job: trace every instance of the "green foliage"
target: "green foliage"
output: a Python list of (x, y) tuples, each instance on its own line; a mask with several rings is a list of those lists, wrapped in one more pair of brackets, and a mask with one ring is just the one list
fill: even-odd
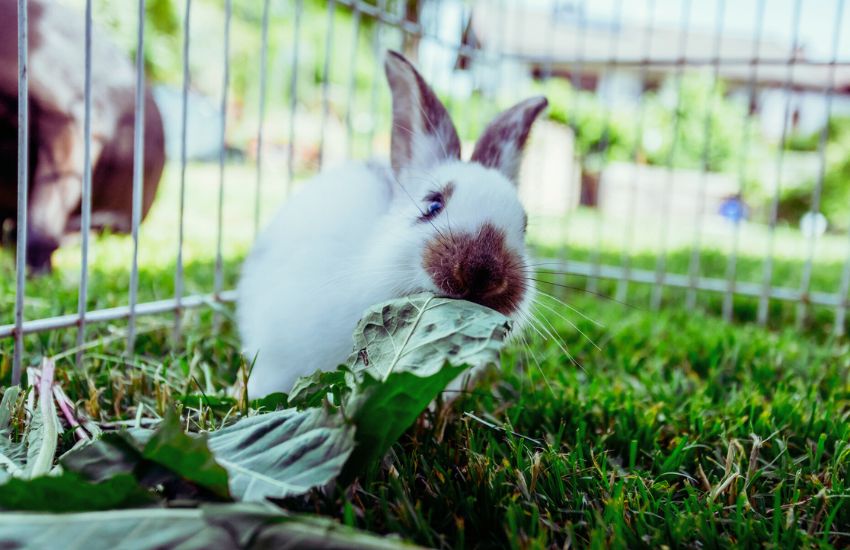
[(367, 310), (354, 333), (354, 351), (348, 360), (358, 384), (342, 408), (358, 427), (355, 435), (357, 447), (346, 470), (356, 473), (383, 455), (390, 446), (415, 420), (426, 406), (452, 381), (468, 368), (480, 369), (497, 363), (500, 349), (510, 329), (509, 319), (491, 309), (472, 303), (438, 297), (425, 293), (374, 306)]
[(319, 407), (301, 411), (290, 409), (248, 417), (212, 434), (209, 443), (216, 460), (228, 471), (231, 493), (240, 500), (261, 502), (266, 499), (302, 495), (314, 487), (323, 486), (336, 478), (352, 451), (354, 431), (353, 427), (345, 424), (341, 416), (328, 413)]
[(422, 293), (401, 298), (394, 301), (375, 305), (367, 310), (354, 333), (354, 351), (348, 360), (355, 374), (368, 373), (376, 380), (385, 381), (394, 372), (408, 372), (424, 377), (443, 369), (445, 362), (477, 368), (496, 363), (502, 346), (510, 328), (510, 320), (489, 308), (469, 302), (437, 297), (429, 293)]
[(55, 512), (69, 512), (107, 510), (143, 506), (156, 502), (153, 496), (141, 487), (133, 476), (126, 474), (115, 475), (104, 481), (92, 483), (75, 473), (66, 472), (56, 477), (43, 476), (25, 480), (14, 478), (3, 484), (0, 493), (0, 509), (24, 511)]
[(69, 452), (61, 458), (60, 462), (64, 469), (78, 474), (87, 480), (95, 483), (105, 481), (119, 475), (131, 474), (137, 478), (144, 479), (142, 472), (145, 460), (142, 454), (141, 445), (130, 434), (122, 432), (107, 432), (98, 439)]
[(590, 170), (598, 171), (605, 160), (631, 160), (634, 150), (636, 119), (635, 109), (619, 107), (615, 109), (605, 106), (600, 98), (592, 93), (582, 91), (576, 92), (567, 80), (551, 79), (538, 85), (536, 91), (546, 96), (549, 101), (548, 115), (551, 120), (564, 124), (574, 129), (576, 133), (576, 149), (579, 156)]
[(337, 404), (342, 403), (349, 393), (351, 389), (345, 376), (351, 371), (345, 366), (340, 366), (336, 371), (317, 371), (311, 375), (302, 377), (297, 380), (288, 396), (287, 402), (289, 406), (296, 407), (300, 409), (320, 406), (327, 398), (329, 393), (332, 397), (331, 402)]
[(192, 437), (186, 434), (181, 426), (179, 416), (170, 410), (157, 430), (146, 443), (142, 452), (142, 457), (172, 471), (184, 479), (207, 489), (219, 497), (228, 498), (228, 474), (217, 461), (219, 457), (214, 457), (207, 446), (206, 435)]
[[(823, 130), (818, 130), (809, 134), (792, 133), (786, 140), (785, 146), (787, 150), (803, 152), (814, 152), (818, 150), (822, 136)], [(850, 117), (844, 116), (832, 116), (827, 123), (827, 135), (829, 143), (846, 143), (850, 135)]]
[[(175, 0), (151, 0), (145, 3), (145, 34), (144, 61), (147, 74), (155, 81), (177, 83), (182, 72), (181, 19)], [(107, 0), (95, 0), (93, 4), (93, 17), (98, 25), (108, 30), (110, 40), (117, 42), (120, 48), (128, 53), (131, 58), (135, 57), (137, 41), (138, 8), (134, 4), (131, 10), (127, 3), (118, 3)], [(83, 2), (79, 0), (74, 0), (78, 7), (82, 8)]]
[[(826, 164), (823, 177), (819, 209), (827, 218), (833, 230), (846, 230), (850, 225), (850, 117), (834, 117), (829, 120), (827, 127), (827, 139), (824, 160)], [(794, 223), (798, 222), (801, 216), (813, 209), (812, 197), (816, 179), (783, 190), (779, 205), (779, 218)], [(787, 145), (788, 150), (814, 152), (820, 147), (822, 131), (818, 131), (808, 136), (792, 136)]]
[[(725, 87), (722, 81), (715, 83), (710, 75), (699, 73), (685, 73), (679, 82), (677, 78), (668, 79), (657, 92), (648, 92), (642, 97), (643, 106), (608, 106), (595, 94), (583, 91), (576, 92), (566, 80), (553, 79), (538, 85), (538, 92), (546, 95), (550, 100), (549, 118), (575, 129), (577, 151), (587, 170), (598, 171), (608, 160), (632, 161), (635, 154), (635, 134), (641, 116), (643, 133), (639, 137), (638, 158), (655, 165), (715, 171), (730, 171), (736, 169), (748, 115), (745, 107), (725, 97)], [(757, 125), (752, 124), (753, 139), (757, 139), (756, 131)]]
[(166, 498), (200, 498), (198, 494), (211, 500), (229, 500), (227, 472), (218, 464), (207, 446), (206, 436), (191, 436), (184, 433), (178, 417), (170, 411), (155, 432), (143, 431), (106, 433), (101, 438), (72, 450), (61, 458), (61, 463), (66, 470), (77, 473), (90, 482), (103, 483), (117, 476), (132, 475), (141, 485)]
[(826, 216), (834, 228), (847, 229), (850, 225), (850, 116), (831, 118), (828, 125), (828, 140), (826, 146), (826, 168), (823, 185), (821, 201), (821, 210)]
[[(215, 458), (230, 472), (230, 485), (233, 495), (241, 500), (261, 500), (268, 497), (279, 498), (303, 494), (313, 487), (325, 485), (337, 477), (344, 467), (349, 478), (378, 460), (443, 389), (469, 367), (481, 368), (495, 363), (509, 328), (507, 319), (497, 312), (472, 303), (434, 297), (430, 294), (420, 294), (376, 305), (365, 313), (354, 333), (354, 350), (349, 361), (350, 367), (302, 378), (294, 386), (294, 402), (309, 407), (301, 411), (291, 409), (245, 418), (226, 428), (212, 433), (209, 443)], [(330, 393), (335, 401), (326, 408), (320, 404)], [(462, 366), (454, 367), (448, 361)]]
[(830, 164), (824, 178), (821, 200), (821, 210), (825, 215), (834, 229), (838, 228), (844, 230), (850, 226), (850, 149), (842, 160)]
[(346, 468), (346, 477), (350, 478), (375, 463), (411, 425), (422, 412), (447, 386), (451, 381), (459, 377), (466, 369), (462, 367), (453, 367), (446, 361), (441, 369), (432, 372), (419, 374), (402, 370), (390, 373), (384, 380), (375, 379), (369, 371), (364, 372), (363, 380), (358, 391), (353, 394), (346, 406), (346, 412), (357, 426), (356, 437), (357, 446)]
[[(584, 370), (572, 366), (557, 341), (526, 334), (529, 342), (505, 356), (499, 378), (464, 396), (451, 411), (431, 411), (396, 446), (391, 472), (379, 472), (361, 481), (370, 490), (353, 498), (341, 491), (326, 500), (320, 511), (341, 516), (346, 506), (355, 508), (354, 525), (372, 530), (411, 533), (421, 545), (437, 545), (439, 540), (463, 547), (560, 546), (569, 541), (578, 546), (629, 547), (702, 544), (720, 547), (769, 543), (816, 545), (823, 541), (840, 547), (850, 514), (838, 501), (845, 495), (850, 453), (843, 382), (849, 368), (846, 343), (816, 344), (794, 332), (770, 333), (756, 327), (735, 327), (690, 311), (650, 312), (571, 293), (568, 302), (604, 326), (573, 315), (568, 321), (549, 317), (546, 322)], [(489, 426), (456, 411), (473, 411), (489, 420)], [(786, 513), (791, 505), (798, 508), (792, 517)]]
[(55, 514), (5, 513), (0, 516), (0, 539), (15, 548), (23, 547), (46, 548), (72, 541), (85, 541), (89, 547), (104, 548), (213, 548), (225, 550), (300, 547), (322, 549), (335, 549), (352, 547), (381, 550), (403, 547), (400, 541), (387, 537), (378, 537), (363, 533), (324, 518), (289, 515), (270, 505), (240, 503), (224, 505), (204, 505), (198, 508), (152, 509), (140, 509), (94, 514)]
[(0, 405), (0, 483), (4, 483), (12, 473), (16, 474), (24, 471), (26, 458), (26, 446), (24, 442), (16, 442), (10, 436), (10, 426), (15, 404), (20, 393), (20, 386), (13, 386), (5, 389)]
[[(317, 396), (331, 395), (341, 400), (300, 410), (292, 408), (265, 414), (247, 415), (226, 427), (207, 434), (187, 435), (178, 415), (170, 410), (155, 431), (139, 429), (106, 434), (96, 440), (83, 442), (65, 454), (61, 462), (65, 472), (60, 477), (8, 478), (0, 485), (0, 509), (50, 512), (100, 511), (171, 501), (202, 502), (231, 499), (256, 502), (300, 496), (335, 481), (345, 466), (349, 480), (380, 458), (448, 384), (470, 366), (479, 368), (496, 363), (510, 325), (503, 315), (479, 305), (422, 294), (379, 304), (366, 313), (354, 333), (355, 347), (349, 368), (342, 368), (326, 377), (314, 375), (298, 382), (296, 399), (311, 401)], [(92, 535), (116, 536), (108, 517), (89, 519)], [(4, 393), (3, 409), (7, 409), (18, 393), (13, 389)], [(165, 532), (176, 530), (175, 537), (183, 539), (179, 520), (165, 527)], [(140, 513), (143, 524), (151, 518), (144, 512), (134, 511), (122, 516), (126, 521)], [(291, 541), (292, 531), (288, 529), (278, 534), (282, 542)], [(360, 540), (358, 533), (347, 532), (351, 541)], [(230, 523), (237, 520), (225, 514), (219, 517)], [(346, 391), (333, 391), (333, 387), (345, 384)], [(464, 363), (454, 368), (448, 360)], [(52, 403), (52, 392), (46, 392), (48, 403)], [(29, 447), (40, 448), (44, 445), (32, 442)], [(309, 537), (309, 528), (301, 536)]]
[[(748, 126), (746, 120), (748, 116), (745, 106), (725, 98), (725, 86), (722, 81), (714, 82), (711, 75), (703, 73), (685, 73), (680, 80), (676, 77), (667, 80), (657, 92), (646, 97), (646, 121), (642, 145), (651, 164), (714, 171), (734, 171), (737, 167), (744, 137), (742, 129)], [(754, 134), (750, 139), (756, 139), (755, 130), (758, 124), (749, 124)]]

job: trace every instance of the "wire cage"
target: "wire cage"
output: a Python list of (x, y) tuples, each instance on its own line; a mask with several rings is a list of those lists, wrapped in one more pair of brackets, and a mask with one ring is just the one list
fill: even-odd
[[(649, 0), (643, 2), (568, 0), (267, 0), (245, 3), (181, 0), (173, 6), (179, 22), (169, 41), (180, 76), (160, 99), (165, 121), (171, 190), (157, 202), (171, 212), (168, 238), (145, 249), (146, 224), (142, 224), (145, 124), (134, 124), (131, 235), (106, 248), (128, 262), (125, 294), (104, 301), (91, 295), (92, 219), (93, 134), (93, 36), (98, 12), (89, 0), (77, 1), (85, 39), (78, 45), (84, 80), (79, 137), (84, 146), (80, 168), (80, 241), (67, 249), (61, 269), (78, 274), (77, 308), (68, 312), (34, 308), (32, 302), (51, 300), (28, 292), (27, 266), (30, 102), (29, 80), (33, 61), (28, 0), (17, 0), (17, 205), (14, 297), (0, 300), (0, 339), (13, 339), (12, 383), (38, 346), (27, 343), (32, 335), (67, 329), (77, 330), (76, 362), (82, 362), (89, 325), (126, 321), (126, 349), (133, 353), (139, 317), (166, 314), (174, 316), (174, 336), (179, 342), (183, 312), (235, 300), (233, 285), (240, 258), (276, 204), (317, 170), (347, 158), (387, 154), (390, 123), (389, 95), (382, 76), (384, 50), (399, 49), (415, 60), (453, 115), (463, 142), (471, 140), (498, 110), (533, 93), (550, 97), (550, 118), (536, 130), (522, 169), (521, 195), (530, 213), (534, 245), (567, 284), (627, 301), (641, 287), (652, 309), (683, 300), (687, 307), (710, 306), (731, 321), (741, 303), (750, 304), (754, 321), (769, 323), (776, 303), (791, 303), (797, 324), (804, 324), (816, 308), (837, 336), (846, 331), (850, 272), (850, 232), (838, 220), (824, 233), (823, 200), (847, 182), (831, 172), (837, 152), (831, 121), (836, 113), (850, 113), (850, 60), (842, 30), (845, 1), (755, 0), (734, 5), (725, 1)], [(152, 35), (146, 24), (151, 6), (140, 0), (134, 4), (133, 32), (122, 37), (134, 56), (134, 120), (144, 120), (146, 82), (153, 80), (147, 55)], [(144, 269), (147, 258), (173, 257), (173, 288), (150, 290)], [(210, 263), (188, 275), (186, 268), (199, 255), (185, 244), (197, 236)], [(802, 47), (813, 21), (817, 21), (824, 47)], [(792, 284), (774, 285), (777, 269), (793, 272)], [(799, 202), (796, 217), (785, 212)]]

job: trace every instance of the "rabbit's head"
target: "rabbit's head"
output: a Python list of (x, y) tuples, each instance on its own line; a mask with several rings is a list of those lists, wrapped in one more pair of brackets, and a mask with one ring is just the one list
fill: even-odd
[(525, 244), (527, 217), (517, 195), (518, 175), (522, 152), (532, 124), (548, 102), (542, 97), (528, 99), (500, 114), (486, 129), (478, 141), (469, 162), (461, 161), (460, 140), (446, 109), (412, 64), (399, 53), (389, 52), (384, 66), (392, 92), (393, 114), (391, 165), (397, 182), (392, 217), (393, 235), (386, 235), (407, 251), (402, 268), (415, 275), (410, 288), (427, 289), (444, 296), (469, 300), (492, 308), (514, 318), (520, 318), (530, 303), (533, 285)]

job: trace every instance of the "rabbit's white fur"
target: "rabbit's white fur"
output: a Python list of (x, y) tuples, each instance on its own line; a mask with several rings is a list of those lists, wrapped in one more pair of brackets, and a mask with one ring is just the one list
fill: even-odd
[[(343, 363), (352, 349), (352, 332), (366, 308), (376, 303), (422, 291), (439, 292), (422, 266), (422, 254), (427, 242), (438, 234), (474, 230), (486, 222), (497, 222), (514, 250), (524, 251), (523, 236), (524, 216), (513, 185), (500, 173), (476, 164), (456, 162), (440, 165), (431, 172), (403, 175), (404, 189), (398, 188), (388, 166), (371, 163), (352, 163), (324, 173), (305, 184), (284, 205), (260, 237), (244, 266), (239, 288), (238, 319), (247, 359), (257, 358), (248, 384), (249, 396), (259, 396), (275, 391), (288, 391), (296, 379), (320, 369), (330, 370)], [(455, 182), (455, 190), (442, 215), (431, 224), (418, 222), (422, 202), (410, 198), (424, 196), (436, 183)], [(526, 312), (531, 293), (526, 291), (519, 311)]]
[[(329, 370), (344, 362), (352, 348), (352, 333), (364, 311), (373, 304), (422, 291), (440, 292), (422, 263), (427, 244), (441, 236), (476, 232), (488, 223), (504, 234), (504, 245), (527, 266), (524, 238), (525, 214), (517, 198), (516, 185), (501, 171), (476, 162), (466, 163), (445, 155), (445, 142), (424, 132), (411, 132), (412, 153), (400, 161), (394, 142), (393, 167), (375, 162), (352, 163), (321, 174), (302, 186), (284, 205), (260, 237), (244, 265), (238, 292), (238, 321), (247, 361), (256, 360), (248, 383), (248, 394), (255, 398), (275, 391), (289, 391), (296, 379), (320, 369)], [(421, 218), (429, 193), (445, 187), (450, 182), (454, 189), (440, 214), (426, 223)], [(511, 317), (521, 318), (526, 314), (533, 289), (528, 275), (524, 275), (526, 286)], [(389, 66), (387, 70), (392, 83), (392, 70), (414, 71), (410, 65)], [(525, 134), (517, 145), (504, 144), (503, 152), (523, 145)], [(514, 150), (503, 162), (516, 162)]]

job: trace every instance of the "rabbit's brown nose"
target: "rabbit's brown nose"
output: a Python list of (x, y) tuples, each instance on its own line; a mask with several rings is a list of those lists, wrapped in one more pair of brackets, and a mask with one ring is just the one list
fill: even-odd
[(423, 265), (437, 288), (447, 296), (473, 301), (507, 314), (517, 310), (525, 291), (526, 285), (519, 259), (505, 244), (504, 234), (490, 224), (486, 224), (476, 233), (453, 233), (450, 239), (443, 238), (435, 239), (427, 245)]
[(498, 289), (504, 289), (501, 260), (489, 254), (484, 256), (474, 256), (468, 261), (459, 263), (455, 271), (457, 287), (463, 297), (473, 301), (493, 294)]

